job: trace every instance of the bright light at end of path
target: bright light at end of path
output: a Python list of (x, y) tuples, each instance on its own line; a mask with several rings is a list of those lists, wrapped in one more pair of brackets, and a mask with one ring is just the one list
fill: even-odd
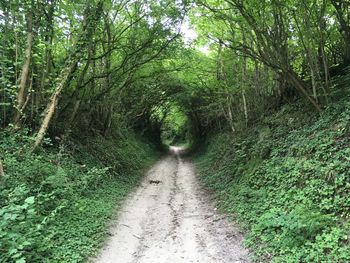
[(185, 148), (184, 147), (174, 146), (170, 146), (169, 148), (171, 153), (175, 154), (176, 155), (183, 153), (185, 150)]

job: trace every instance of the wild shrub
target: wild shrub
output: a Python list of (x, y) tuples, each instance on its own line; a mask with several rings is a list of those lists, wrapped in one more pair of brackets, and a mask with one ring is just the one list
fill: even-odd
[(0, 151), (3, 155), (5, 167), (5, 177), (0, 179), (0, 262), (81, 262), (96, 252), (106, 234), (107, 223), (119, 203), (141, 178), (142, 170), (152, 159), (154, 152), (146, 143), (130, 133), (117, 143), (113, 140), (102, 137), (86, 137), (92, 144), (84, 144), (76, 142), (72, 139), (59, 147), (54, 147), (48, 140), (44, 149), (33, 154), (27, 146), (32, 142), (32, 138), (25, 130), (14, 134), (5, 130), (0, 133)]
[[(247, 231), (247, 245), (252, 247), (258, 260), (278, 262), (350, 262), (349, 224), (350, 208), (348, 194), (350, 190), (349, 143), (349, 126), (350, 104), (345, 101), (329, 107), (319, 119), (297, 111), (293, 107), (289, 106), (261, 121), (263, 136), (259, 124), (248, 132), (233, 137), (221, 134), (210, 138), (208, 149), (196, 158), (196, 162), (202, 175), (202, 182), (216, 193), (221, 209), (230, 212)], [(272, 131), (266, 133), (266, 127)]]

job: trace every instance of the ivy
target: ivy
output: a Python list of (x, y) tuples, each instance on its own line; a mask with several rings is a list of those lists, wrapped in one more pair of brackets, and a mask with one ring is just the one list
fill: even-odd
[[(236, 222), (240, 222), (247, 232), (246, 244), (253, 249), (258, 260), (277, 262), (348, 262), (350, 258), (349, 235), (350, 227), (349, 223), (350, 209), (348, 194), (350, 189), (349, 175), (349, 166), (346, 157), (348, 153), (348, 145), (342, 142), (347, 139), (349, 130), (343, 118), (348, 110), (348, 105), (345, 101), (337, 106), (338, 111), (330, 109), (321, 117), (315, 121), (300, 117), (303, 122), (296, 123), (286, 129), (285, 124), (288, 111), (283, 110), (262, 120), (264, 124), (273, 122), (275, 132), (262, 140), (257, 131), (259, 126), (247, 134), (229, 138), (236, 144), (233, 150), (228, 142), (228, 137), (220, 134), (210, 138), (208, 149), (196, 158), (196, 162), (202, 176), (203, 183), (216, 193), (221, 209), (227, 211), (234, 217)], [(262, 159), (259, 154), (264, 145), (271, 149), (270, 153)], [(222, 155), (221, 151), (231, 150), (231, 154)]]

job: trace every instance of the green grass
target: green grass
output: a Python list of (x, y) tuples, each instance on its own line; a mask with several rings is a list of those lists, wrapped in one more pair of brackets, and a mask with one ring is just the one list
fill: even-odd
[(97, 134), (76, 139), (72, 138), (60, 143), (59, 148), (48, 145), (40, 152), (35, 155), (28, 150), (33, 138), (25, 135), (25, 131), (15, 134), (9, 131), (3, 131), (0, 136), (0, 148), (4, 158), (6, 177), (1, 179), (0, 188), (0, 262), (84, 262), (90, 257), (96, 254), (107, 233), (108, 223), (125, 197), (138, 183), (142, 177), (144, 171), (157, 157), (156, 151), (144, 141), (129, 132), (123, 137), (111, 137), (107, 139)]
[(111, 218), (115, 212), (119, 207), (120, 203), (133, 187), (133, 184), (123, 184), (114, 180), (108, 180), (97, 190), (90, 193), (85, 196), (80, 197), (75, 200), (71, 200), (69, 205), (46, 230), (45, 241), (50, 245), (46, 249), (52, 252), (46, 256), (44, 262), (80, 262), (84, 260), (87, 255), (94, 255), (98, 252), (98, 248), (105, 238), (107, 229), (106, 224)]
[(203, 183), (214, 192), (218, 199), (219, 205), (222, 210), (230, 213), (235, 221), (241, 223), (243, 228), (247, 231), (246, 244), (254, 251), (255, 259), (263, 261), (284, 262), (350, 262), (349, 230), (350, 202), (349, 194), (350, 190), (350, 104), (346, 101), (330, 107), (318, 118), (298, 111), (296, 105), (284, 107), (281, 111), (264, 119), (247, 133), (233, 136), (223, 133), (212, 136), (208, 141), (209, 147), (195, 158)]

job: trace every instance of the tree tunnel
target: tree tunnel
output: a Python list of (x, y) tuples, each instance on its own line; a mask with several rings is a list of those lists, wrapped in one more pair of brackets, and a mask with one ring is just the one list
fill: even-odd
[(178, 86), (171, 87), (166, 85), (159, 94), (159, 97), (154, 97), (154, 100), (151, 102), (143, 97), (140, 102), (142, 105), (134, 123), (134, 128), (149, 140), (157, 146), (163, 148), (167, 148), (171, 145), (180, 145), (186, 147), (191, 147), (197, 145), (199, 141), (203, 138), (203, 134), (199, 133), (202, 129), (201, 124), (193, 107), (191, 107), (191, 100), (186, 93), (186, 88)]

